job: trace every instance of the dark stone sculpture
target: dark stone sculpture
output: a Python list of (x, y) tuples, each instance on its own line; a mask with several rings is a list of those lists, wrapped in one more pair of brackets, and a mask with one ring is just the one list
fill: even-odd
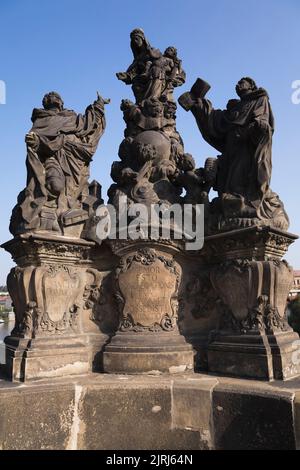
[[(292, 268), (282, 259), (289, 246), (297, 237), (284, 231), (289, 223), (280, 199), (270, 190), (272, 137), (274, 121), (267, 93), (248, 78), (241, 79), (237, 86), (238, 99), (230, 100), (225, 110), (214, 110), (205, 96), (211, 86), (200, 79), (178, 100), (185, 110), (192, 110), (204, 139), (222, 154), (217, 158), (208, 158), (203, 168), (197, 168), (192, 155), (185, 153), (182, 139), (176, 128), (176, 104), (173, 98), (173, 88), (184, 83), (185, 75), (175, 48), (167, 48), (163, 54), (151, 46), (140, 29), (130, 33), (134, 60), (126, 72), (117, 74), (119, 79), (132, 86), (136, 101), (122, 100), (121, 107), (126, 127), (119, 151), (120, 160), (113, 163), (111, 173), (114, 183), (109, 190), (109, 200), (118, 210), (121, 197), (126, 196), (131, 210), (127, 217), (116, 218), (116, 229), (107, 240), (101, 240), (95, 227), (101, 216), (96, 210), (101, 201), (100, 186), (96, 181), (88, 185), (89, 164), (105, 127), (103, 99), (99, 97), (81, 116), (64, 109), (60, 96), (53, 92), (44, 97), (44, 110), (34, 110), (32, 131), (26, 136), (28, 179), (27, 187), (20, 195), (11, 222), (12, 240), (2, 245), (13, 257), (17, 265), (9, 274), (7, 284), (14, 306), (16, 323), (11, 335), (5, 339), (8, 376), (13, 380), (32, 380), (69, 374), (84, 374), (93, 369), (111, 373), (182, 373), (197, 368), (215, 373), (266, 380), (283, 379), (300, 376), (300, 365), (294, 361), (294, 344), (298, 337), (288, 326), (285, 313), (286, 300), (293, 278)], [(203, 203), (207, 232), (203, 248), (188, 248), (184, 241), (192, 239), (187, 228), (177, 223), (173, 203), (189, 205), (191, 216), (197, 212), (196, 204)], [(148, 228), (163, 228), (163, 216), (152, 224), (151, 211), (145, 211), (138, 236), (127, 231), (132, 214), (155, 203), (167, 205), (166, 213), (174, 212), (168, 236), (162, 229), (149, 233)], [(210, 203), (209, 194), (211, 187), (218, 191), (218, 197)], [(202, 219), (194, 224), (198, 235), (203, 229)]]
[(131, 48), (133, 53), (134, 59), (132, 63), (129, 67), (126, 72), (117, 73), (117, 78), (128, 84), (132, 84), (133, 93), (136, 99), (136, 103), (139, 104), (145, 99), (154, 98), (172, 100), (172, 94), (174, 87), (182, 85), (185, 81), (185, 73), (182, 69), (180, 60), (177, 56), (177, 50), (173, 47), (168, 47), (163, 54), (157, 49), (151, 47), (144, 33), (141, 29), (134, 29), (131, 33)]
[(185, 80), (185, 73), (182, 68), (181, 62), (174, 47), (168, 47), (163, 54), (157, 49), (151, 47), (142, 30), (136, 29), (131, 32), (131, 46), (134, 57), (133, 63), (129, 67), (126, 72), (117, 73), (118, 78), (127, 84), (131, 84), (136, 103), (126, 100), (122, 100), (121, 107), (126, 125), (125, 138), (120, 146), (119, 155), (121, 161), (113, 163), (111, 175), (115, 183), (109, 188), (109, 202), (117, 206), (120, 196), (127, 196), (129, 204), (133, 202), (146, 204), (161, 203), (170, 204), (182, 202), (181, 193), (187, 183), (188, 177), (184, 178), (185, 172), (189, 173), (194, 166), (194, 161), (184, 151), (183, 142), (176, 128), (176, 104), (173, 98), (173, 88), (183, 84)]
[(64, 104), (59, 94), (55, 92), (50, 92), (43, 97), (43, 109), (34, 109), (32, 115), (33, 127), (26, 136), (27, 152), (27, 187), (18, 195), (18, 202), (13, 211), (10, 226), (11, 233), (15, 235), (29, 231), (51, 231), (61, 234), (66, 234), (80, 236), (84, 224), (92, 214), (97, 205), (101, 204), (101, 187), (96, 181), (89, 185), (89, 166), (98, 144), (99, 140), (105, 129), (104, 105), (108, 102), (102, 99), (99, 95), (96, 101), (87, 108), (84, 115), (78, 115), (73, 111), (64, 108)]
[(252, 225), (268, 225), (275, 228), (286, 230), (289, 224), (288, 217), (278, 196), (270, 188), (272, 165), (271, 153), (272, 149), (272, 138), (274, 130), (274, 119), (267, 92), (262, 88), (258, 88), (253, 79), (244, 76), (236, 85), (236, 89), (239, 99), (230, 99), (225, 110), (215, 110), (209, 100), (204, 97), (210, 86), (205, 82), (198, 79), (190, 92), (186, 93), (179, 98), (179, 102), (187, 111), (191, 110), (195, 118), (200, 131), (204, 139), (221, 153), (215, 161), (216, 176), (212, 186), (218, 193), (218, 198), (214, 199), (210, 205), (211, 219), (211, 224), (214, 230), (244, 227)]
[[(205, 170), (192, 170), (183, 176), (188, 198), (195, 202), (199, 194), (206, 194), (206, 235), (204, 247), (200, 255), (209, 274), (208, 279), (211, 286), (204, 294), (207, 304), (197, 315), (213, 318), (215, 312), (211, 305), (218, 306), (216, 329), (210, 331), (207, 350), (208, 372), (270, 380), (288, 378), (299, 374), (299, 365), (293, 362), (293, 344), (297, 337), (288, 325), (285, 312), (286, 299), (292, 283), (292, 268), (282, 259), (288, 247), (297, 237), (286, 232), (289, 224), (288, 217), (278, 196), (270, 188), (272, 165), (272, 138), (274, 130), (274, 120), (267, 91), (257, 87), (252, 78), (244, 77), (235, 85), (239, 99), (230, 99), (225, 110), (216, 110), (205, 96), (211, 87), (204, 81), (198, 78), (190, 91), (180, 96), (179, 103), (187, 111), (191, 110), (204, 139), (221, 153), (217, 158), (206, 159)], [(195, 292), (202, 293), (207, 285), (198, 273), (199, 287)], [(218, 192), (218, 197), (209, 202), (208, 194), (211, 187)]]
[[(111, 174), (114, 183), (108, 190), (109, 201), (118, 210), (124, 210), (124, 206), (118, 207), (122, 197), (130, 208), (135, 203), (141, 203), (148, 208), (156, 203), (162, 209), (191, 198), (191, 193), (198, 193), (197, 181), (202, 179), (202, 174), (191, 175), (196, 166), (192, 156), (184, 152), (183, 142), (176, 128), (176, 112), (177, 106), (173, 98), (173, 88), (185, 83), (185, 75), (175, 47), (168, 47), (163, 54), (158, 50), (151, 47), (142, 30), (136, 29), (131, 32), (131, 46), (134, 57), (133, 62), (126, 71), (117, 74), (118, 79), (131, 85), (135, 98), (135, 103), (129, 100), (122, 100), (121, 108), (126, 126), (124, 138), (119, 147), (120, 161), (113, 162)], [(120, 262), (114, 273), (115, 285), (114, 294), (119, 306), (119, 327), (111, 342), (106, 346), (103, 356), (104, 371), (111, 373), (136, 373), (157, 370), (165, 372), (189, 371), (193, 366), (193, 354), (191, 346), (179, 332), (179, 288), (181, 284), (181, 268), (175, 258), (182, 245), (173, 241), (173, 234), (181, 229), (173, 221), (171, 239), (157, 242), (146, 235), (143, 240), (122, 240), (109, 240), (113, 253), (120, 257)], [(149, 210), (144, 221), (145, 235), (150, 225), (156, 227)], [(124, 225), (128, 225), (131, 216), (126, 214)], [(183, 188), (188, 188), (186, 196), (181, 196)], [(119, 234), (126, 227), (118, 225)], [(161, 224), (162, 216), (157, 224)]]

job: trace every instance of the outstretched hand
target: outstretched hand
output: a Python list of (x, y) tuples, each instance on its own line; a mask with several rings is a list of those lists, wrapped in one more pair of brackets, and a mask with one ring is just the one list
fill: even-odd
[(97, 100), (96, 100), (101, 106), (102, 107), (104, 108), (105, 105), (110, 103), (111, 100), (110, 99), (106, 99), (102, 98), (102, 97), (97, 90)]

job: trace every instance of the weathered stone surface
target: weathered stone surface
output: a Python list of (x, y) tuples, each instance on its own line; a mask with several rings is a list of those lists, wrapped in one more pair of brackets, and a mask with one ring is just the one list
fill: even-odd
[(173, 346), (173, 350), (167, 351), (163, 348), (169, 338), (164, 337), (157, 347), (157, 352), (154, 352), (153, 339), (149, 334), (146, 340), (149, 345), (148, 349), (142, 346), (138, 347), (130, 347), (130, 337), (125, 337), (119, 347), (115, 341), (106, 347), (103, 356), (104, 372), (122, 374), (135, 374), (168, 373), (173, 374), (192, 371), (194, 366), (193, 355), (192, 349), (189, 344), (182, 343), (179, 334), (176, 342)]
[(11, 337), (5, 338), (6, 350), (6, 375), (13, 381), (25, 381), (36, 380), (42, 378), (85, 374), (91, 369), (87, 350), (84, 338), (79, 338), (70, 336), (72, 337), (58, 338), (34, 339), (30, 341)]
[(285, 260), (280, 259), (295, 236), (266, 227), (254, 227), (216, 235), (208, 238), (208, 243), (205, 248), (207, 257), (210, 252), (214, 252), (214, 258), (211, 262), (209, 278), (217, 298), (219, 309), (219, 322), (217, 328), (211, 335), (211, 340), (208, 349), (208, 371), (220, 374), (269, 380), (290, 378), (298, 375), (300, 371), (299, 366), (295, 365), (292, 360), (293, 344), (297, 337), (292, 331), (287, 322), (285, 310), (286, 301), (293, 278), (292, 269)]
[(131, 251), (121, 258), (119, 266), (116, 271), (117, 282), (119, 289), (117, 292), (119, 303), (121, 307), (121, 322), (120, 329), (123, 331), (153, 330), (160, 331), (171, 331), (176, 328), (178, 301), (178, 289), (180, 278), (180, 269), (170, 254), (164, 252), (156, 247), (142, 248), (137, 244)]
[(98, 248), (101, 253), (97, 252), (94, 242), (45, 234), (23, 234), (6, 243), (5, 247), (12, 255), (18, 265), (8, 276), (8, 288), (14, 304), (15, 326), (10, 336), (5, 339), (6, 347), (7, 376), (14, 380), (32, 380), (48, 377), (84, 374), (91, 370), (102, 370), (102, 348), (112, 332), (116, 321), (114, 313), (114, 299), (109, 295), (110, 285), (109, 275), (116, 259), (113, 255), (109, 258), (108, 246)]
[(267, 380), (274, 380), (274, 375), (271, 350), (266, 336), (254, 335), (235, 335), (237, 334), (218, 336), (208, 347), (208, 365), (209, 371), (214, 373), (238, 377), (253, 378)]
[(0, 449), (117, 449), (121, 450), (158, 449), (186, 450), (209, 449), (244, 449), (294, 449), (299, 441), (299, 381), (267, 383), (190, 374), (173, 379), (168, 376), (131, 376), (91, 374), (71, 379), (55, 378), (27, 384), (13, 384), (0, 380)]
[(25, 388), (4, 390), (0, 388), (1, 405), (0, 416), (0, 449), (5, 450), (41, 450), (45, 449), (52, 450), (66, 449), (70, 439), (73, 419), (75, 394), (73, 386), (51, 386), (49, 383), (47, 387)]
[(210, 449), (214, 447), (212, 431), (212, 391), (218, 382), (216, 378), (194, 378), (190, 377), (186, 379), (174, 379), (172, 395), (173, 399), (172, 421), (173, 427), (177, 428), (195, 430), (200, 432), (201, 443), (204, 449)]
[(171, 245), (165, 250), (158, 243), (150, 242), (145, 247), (145, 242), (136, 241), (135, 243), (117, 251), (121, 258), (118, 266), (115, 271), (115, 296), (118, 302), (119, 310), (119, 328), (115, 335), (105, 348), (104, 355), (104, 371), (110, 373), (148, 373), (152, 371), (167, 372), (179, 371), (184, 372), (192, 369), (194, 364), (194, 354), (191, 346), (180, 333), (178, 325), (178, 319), (179, 303), (178, 296), (181, 273), (180, 265), (173, 259), (177, 249)]
[(135, 323), (146, 327), (150, 327), (156, 325), (160, 325), (163, 318), (166, 314), (171, 320), (174, 314), (172, 310), (171, 300), (176, 290), (177, 281), (176, 272), (169, 271), (167, 266), (159, 259), (158, 253), (153, 252), (155, 257), (152, 263), (146, 265), (134, 260), (130, 267), (120, 272), (118, 279), (120, 290), (125, 300), (123, 316), (127, 318), (130, 314)]
[(171, 402), (171, 396), (170, 385), (163, 387), (145, 384), (138, 387), (126, 386), (121, 386), (105, 388), (93, 387), (86, 392), (80, 415), (81, 419), (86, 423), (84, 438), (80, 443), (80, 448), (87, 449), (198, 449), (200, 441), (198, 432), (192, 430), (172, 429)]
[(250, 386), (248, 387), (244, 384), (243, 388), (239, 387), (219, 385), (213, 390), (212, 397), (214, 434), (215, 438), (215, 448), (225, 450), (286, 450), (295, 448), (295, 437), (293, 415), (293, 393), (284, 391), (279, 392), (266, 388), (256, 391)]

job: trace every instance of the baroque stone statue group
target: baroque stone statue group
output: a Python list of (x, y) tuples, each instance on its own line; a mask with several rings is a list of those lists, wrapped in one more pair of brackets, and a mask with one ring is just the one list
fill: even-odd
[[(177, 103), (174, 97), (174, 89), (185, 84), (186, 75), (176, 48), (169, 45), (163, 52), (151, 46), (142, 29), (134, 29), (129, 36), (133, 59), (127, 70), (116, 74), (118, 80), (132, 87), (134, 100), (122, 99), (121, 107), (125, 124), (124, 138), (119, 147), (118, 159), (112, 163), (111, 176), (113, 182), (108, 191), (108, 201), (119, 213), (121, 200), (125, 199), (127, 210), (135, 204), (185, 207), (188, 203), (193, 211), (200, 204), (204, 206), (205, 240), (202, 250), (186, 251), (184, 241), (175, 236), (175, 221), (169, 238), (148, 236), (135, 239), (120, 237), (100, 239), (96, 229), (100, 219), (97, 209), (103, 204), (100, 183), (90, 180), (90, 165), (106, 126), (105, 107), (110, 101), (98, 95), (82, 115), (65, 108), (62, 97), (56, 92), (47, 92), (42, 101), (42, 108), (34, 108), (32, 115), (32, 127), (25, 138), (27, 149), (27, 184), (19, 195), (11, 217), (10, 228), (13, 238), (2, 246), (11, 254), (17, 265), (9, 274), (7, 284), (14, 305), (15, 327), (6, 340), (6, 374), (13, 381), (35, 380), (39, 378), (86, 373), (92, 371), (111, 373), (172, 373), (199, 370), (228, 375), (269, 380), (290, 378), (299, 374), (299, 366), (293, 362), (294, 341), (298, 338), (288, 325), (285, 312), (286, 301), (293, 279), (293, 270), (282, 258), (297, 236), (287, 232), (289, 220), (280, 197), (270, 188), (272, 168), (272, 141), (275, 125), (268, 93), (249, 77), (243, 77), (235, 84), (236, 97), (229, 99), (225, 110), (215, 109), (207, 97), (211, 86), (199, 77), (190, 89), (179, 97), (178, 102), (185, 111), (192, 113), (202, 137), (217, 153), (197, 167), (193, 156), (185, 151), (184, 142), (176, 126)], [(217, 193), (213, 199), (210, 195), (211, 189)], [(132, 219), (127, 215), (126, 224)]]

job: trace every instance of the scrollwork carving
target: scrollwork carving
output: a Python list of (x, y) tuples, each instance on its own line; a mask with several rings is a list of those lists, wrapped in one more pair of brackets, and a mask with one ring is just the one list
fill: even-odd
[(222, 306), (223, 311), (222, 314), (220, 326), (220, 330), (231, 331), (235, 333), (244, 334), (251, 332), (259, 332), (269, 334), (271, 334), (276, 331), (289, 331), (290, 328), (285, 317), (281, 317), (277, 308), (271, 306), (268, 295), (262, 295), (258, 297), (255, 307), (249, 310), (247, 317), (241, 321), (237, 320), (231, 311), (223, 305)]
[(169, 314), (165, 314), (162, 319), (161, 322), (160, 327), (161, 325), (162, 330), (167, 331), (172, 331), (175, 329), (176, 323), (177, 318), (176, 315), (170, 316)]
[[(136, 332), (147, 331), (151, 332), (164, 331), (170, 331), (176, 328), (178, 317), (178, 299), (177, 294), (180, 277), (180, 273), (173, 259), (163, 255), (150, 248), (139, 248), (132, 254), (127, 255), (121, 258), (119, 265), (115, 273), (116, 290), (114, 296), (117, 302), (121, 319), (119, 327), (119, 331), (129, 331)], [(131, 269), (136, 270), (135, 263), (146, 270), (138, 271), (136, 275), (139, 282), (144, 282), (149, 272), (146, 268), (151, 268), (155, 273), (159, 269), (157, 263), (159, 261), (169, 273), (161, 278), (166, 287), (167, 297), (164, 301), (164, 305), (168, 304), (169, 312), (161, 315), (160, 320), (156, 320), (149, 324), (145, 324), (141, 321), (137, 320), (134, 313), (130, 311), (126, 311), (128, 299), (131, 303), (131, 295), (130, 293), (134, 286), (131, 287), (132, 279), (125, 283), (126, 288), (120, 286), (120, 276), (125, 276)], [(147, 284), (145, 288), (148, 296), (151, 292), (151, 284)], [(138, 307), (137, 300), (132, 305), (133, 309), (138, 309), (143, 307)], [(158, 318), (158, 313), (156, 312), (154, 317)], [(161, 300), (154, 299), (154, 303)], [(154, 305), (153, 310), (159, 308)], [(151, 307), (147, 306), (149, 308), (151, 317)], [(121, 291), (125, 289), (125, 293)]]
[(79, 311), (79, 307), (77, 305), (73, 305), (68, 312), (64, 312), (62, 319), (55, 321), (52, 320), (47, 312), (44, 313), (41, 319), (40, 328), (43, 332), (47, 332), (49, 334), (53, 334), (55, 333), (60, 334), (64, 333), (71, 328), (76, 330)]

